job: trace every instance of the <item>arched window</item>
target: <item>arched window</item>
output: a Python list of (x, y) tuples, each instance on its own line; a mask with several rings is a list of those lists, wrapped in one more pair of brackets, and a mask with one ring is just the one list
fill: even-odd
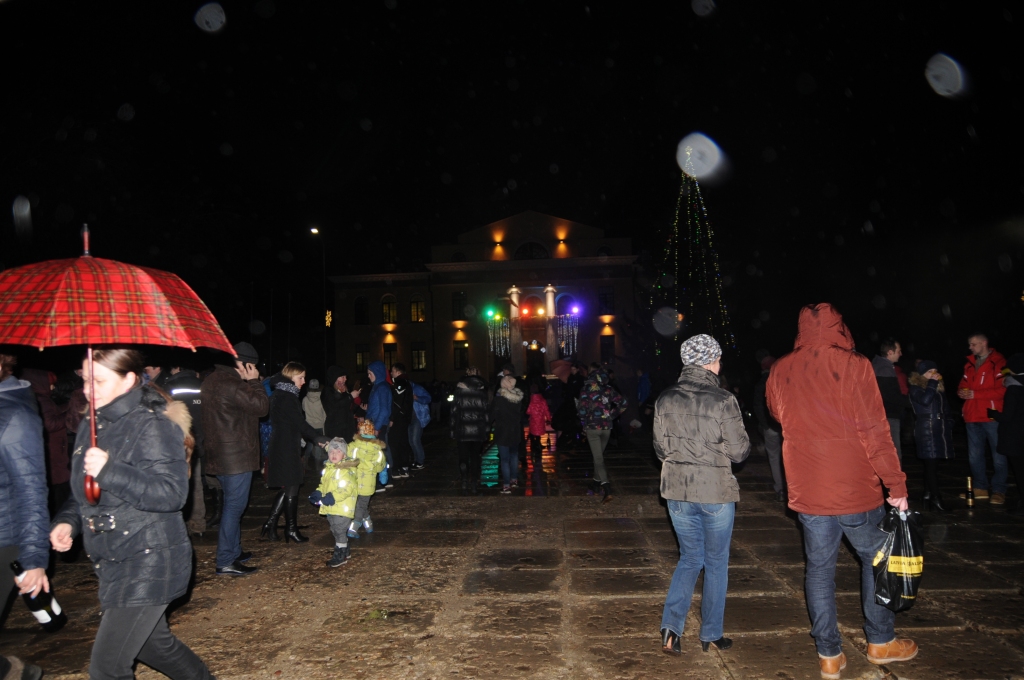
[[(556, 311), (557, 315), (561, 315), (579, 313), (579, 306), (576, 300), (572, 295), (566, 294), (562, 294), (557, 297), (556, 302)], [(574, 312), (574, 308), (577, 310)]]
[(391, 294), (387, 294), (382, 299), (382, 323), (391, 324), (398, 323), (398, 319), (397, 302), (395, 296)]
[[(549, 310), (544, 309), (544, 303), (542, 299), (535, 295), (530, 295), (520, 302), (520, 308), (519, 312), (521, 317), (535, 317), (539, 315), (543, 316), (549, 314)], [(540, 313), (543, 309), (543, 314)]]
[(354, 316), (353, 323), (356, 325), (369, 325), (369, 311), (368, 300), (364, 297), (357, 297), (354, 302)]
[(422, 323), (426, 321), (425, 307), (425, 301), (421, 295), (414, 295), (411, 300), (410, 305), (410, 321), (414, 323)]
[(527, 242), (516, 249), (514, 256), (514, 260), (548, 259), (550, 256), (548, 250), (541, 244), (534, 242)]

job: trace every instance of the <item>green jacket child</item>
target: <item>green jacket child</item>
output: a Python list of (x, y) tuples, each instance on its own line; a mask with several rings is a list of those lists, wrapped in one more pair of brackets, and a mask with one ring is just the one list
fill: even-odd
[[(358, 492), (358, 496), (373, 496), (375, 492), (377, 476), (386, 467), (386, 457), (383, 450), (386, 445), (373, 434), (372, 422), (367, 428), (361, 428), (361, 433), (355, 436), (348, 449), (348, 457), (358, 462), (358, 467), (356, 472)], [(369, 436), (365, 433), (369, 432)]]
[(357, 472), (359, 461), (353, 460), (345, 453), (345, 441), (337, 437), (329, 443), (327, 449), (329, 460), (324, 466), (320, 483), (317, 489), (310, 497), (310, 501), (321, 506), (318, 514), (339, 516), (354, 518), (357, 495)]

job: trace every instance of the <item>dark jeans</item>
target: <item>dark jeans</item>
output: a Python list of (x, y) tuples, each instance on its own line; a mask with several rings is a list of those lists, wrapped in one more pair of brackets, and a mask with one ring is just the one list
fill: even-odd
[(484, 442), (466, 441), (459, 441), (457, 445), (458, 447), (458, 458), (463, 481), (475, 482), (479, 480), (480, 474), (481, 453)]
[(418, 465), (425, 465), (425, 453), (422, 442), (423, 429), (418, 419), (414, 417), (411, 421), (409, 427), (409, 441), (412, 449), (414, 462)]
[(217, 568), (229, 566), (237, 560), (241, 554), (241, 544), (240, 521), (248, 503), (252, 479), (252, 472), (230, 475), (218, 475), (217, 478), (222, 485), (224, 494), (222, 512), (219, 530), (216, 563)]
[(174, 680), (203, 680), (212, 677), (206, 666), (193, 651), (174, 636), (169, 630), (165, 615), (167, 604), (126, 608), (108, 608), (103, 613), (92, 652), (89, 670), (89, 680), (132, 680), (134, 676), (133, 666), (136, 659)]
[(390, 427), (388, 435), (388, 448), (392, 449), (392, 460), (396, 469), (405, 469), (410, 467), (412, 456), (412, 448), (409, 439), (409, 429), (410, 425), (409, 421), (396, 419)]
[(885, 644), (895, 639), (894, 625), (895, 613), (875, 603), (874, 592), (873, 559), (888, 535), (878, 527), (885, 514), (884, 504), (868, 512), (835, 516), (825, 516), (800, 513), (799, 518), (804, 527), (804, 541), (807, 560), (805, 580), (805, 594), (812, 625), (811, 631), (819, 656), (832, 657), (840, 654), (842, 643), (837, 623), (837, 608), (835, 594), (835, 569), (842, 539), (845, 535), (858, 554), (862, 571), (861, 585), (862, 607), (866, 619), (864, 630), (869, 644)]
[[(998, 432), (998, 422), (971, 422), (966, 424), (968, 443), (969, 462), (973, 477), (973, 488), (977, 490), (989, 490), (994, 493), (1000, 493), (1005, 494), (1007, 485), (1008, 471), (1007, 457), (997, 452)], [(985, 451), (987, 442), (992, 452), (994, 474), (990, 481), (987, 476)]]

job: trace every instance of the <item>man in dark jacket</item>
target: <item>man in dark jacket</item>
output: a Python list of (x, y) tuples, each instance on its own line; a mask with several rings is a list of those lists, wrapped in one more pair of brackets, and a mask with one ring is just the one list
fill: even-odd
[(394, 477), (405, 478), (409, 476), (409, 468), (411, 464), (412, 448), (409, 438), (409, 432), (411, 421), (415, 417), (414, 408), (413, 388), (405, 373), (405, 365), (397, 362), (392, 365), (391, 371), (392, 381), (392, 405), (389, 432), (388, 446), (391, 450), (395, 466)]
[(350, 443), (355, 436), (356, 430), (356, 421), (353, 412), (353, 400), (358, 393), (350, 393), (347, 387), (347, 375), (344, 369), (337, 366), (331, 366), (328, 370), (326, 384), (321, 394), (321, 401), (325, 415), (324, 428), (324, 435), (331, 438), (340, 437)]
[[(17, 586), (20, 593), (35, 596), (42, 591), (49, 592), (49, 583), (45, 572), (49, 559), (49, 526), (43, 434), (43, 426), (30, 383), (16, 378), (12, 374), (15, 359), (12, 355), (0, 354), (0, 515), (4, 518), (0, 525), (0, 615), (13, 587)], [(0, 657), (0, 677), (5, 677), (12, 667), (22, 663), (16, 659)], [(17, 584), (9, 566), (13, 560), (19, 561), (24, 571), (24, 578)]]
[(902, 459), (900, 424), (903, 414), (909, 403), (908, 397), (901, 388), (895, 365), (902, 355), (901, 343), (889, 337), (880, 344), (880, 355), (876, 355), (872, 361), (872, 365), (883, 403), (892, 438), (898, 457)]
[(215, 475), (223, 487), (223, 506), (218, 541), (216, 573), (228, 575), (246, 575), (257, 570), (242, 563), (252, 555), (241, 550), (240, 520), (248, 502), (253, 472), (260, 470), (259, 419), (269, 412), (269, 399), (260, 381), (257, 367), (258, 355), (251, 343), (241, 342), (233, 346), (237, 356), (234, 367), (216, 365), (214, 372), (202, 383), (201, 396), (203, 403), (202, 416), (206, 473)]
[(191, 460), (192, 470), (190, 481), (190, 501), (182, 512), (187, 518), (187, 527), (191, 533), (202, 534), (206, 529), (206, 511), (203, 484), (204, 473), (202, 462), (203, 455), (202, 442), (202, 404), (201, 389), (202, 383), (195, 370), (174, 365), (170, 370), (170, 374), (163, 388), (176, 400), (183, 402), (188, 408), (191, 418), (192, 428), (191, 433), (195, 441)]
[(779, 502), (786, 502), (785, 485), (782, 462), (782, 436), (781, 427), (768, 411), (765, 397), (767, 381), (770, 374), (770, 369), (775, 360), (773, 356), (765, 356), (761, 361), (762, 370), (760, 380), (755, 386), (753, 405), (754, 411), (763, 440), (772, 475), (776, 497)]
[(480, 470), (480, 461), (483, 443), (487, 441), (489, 433), (488, 420), (487, 385), (479, 375), (476, 367), (469, 367), (464, 377), (457, 383), (454, 394), (450, 422), (450, 437), (457, 441), (461, 481), (461, 487), (464, 492), (476, 493)]

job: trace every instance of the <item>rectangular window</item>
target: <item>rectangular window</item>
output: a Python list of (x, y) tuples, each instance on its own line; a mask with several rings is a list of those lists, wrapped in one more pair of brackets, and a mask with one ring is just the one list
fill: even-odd
[(398, 323), (397, 303), (394, 298), (388, 298), (382, 302), (382, 315), (383, 319), (382, 323), (393, 324)]
[(598, 288), (598, 313), (601, 315), (608, 315), (615, 314), (614, 301), (614, 288), (610, 286), (603, 286)]
[(369, 362), (369, 349), (367, 344), (363, 344), (357, 343), (355, 346), (355, 362), (357, 371), (365, 371)]
[(413, 342), (411, 345), (411, 370), (416, 371), (421, 371), (426, 370), (427, 364), (427, 351), (425, 342)]
[(392, 365), (398, 361), (398, 356), (397, 343), (384, 343), (383, 346), (384, 358), (384, 362), (387, 369), (390, 372)]
[(466, 320), (466, 308), (468, 304), (467, 294), (464, 292), (456, 292), (452, 294), (452, 320)]
[(465, 341), (454, 341), (453, 345), (454, 357), (454, 366), (455, 370), (463, 370), (469, 367), (469, 343)]
[(412, 300), (410, 307), (410, 320), (414, 323), (421, 323), (425, 322), (425, 301), (419, 300)]
[(614, 364), (615, 354), (615, 335), (602, 335), (600, 338), (600, 359), (602, 364), (609, 365)]

